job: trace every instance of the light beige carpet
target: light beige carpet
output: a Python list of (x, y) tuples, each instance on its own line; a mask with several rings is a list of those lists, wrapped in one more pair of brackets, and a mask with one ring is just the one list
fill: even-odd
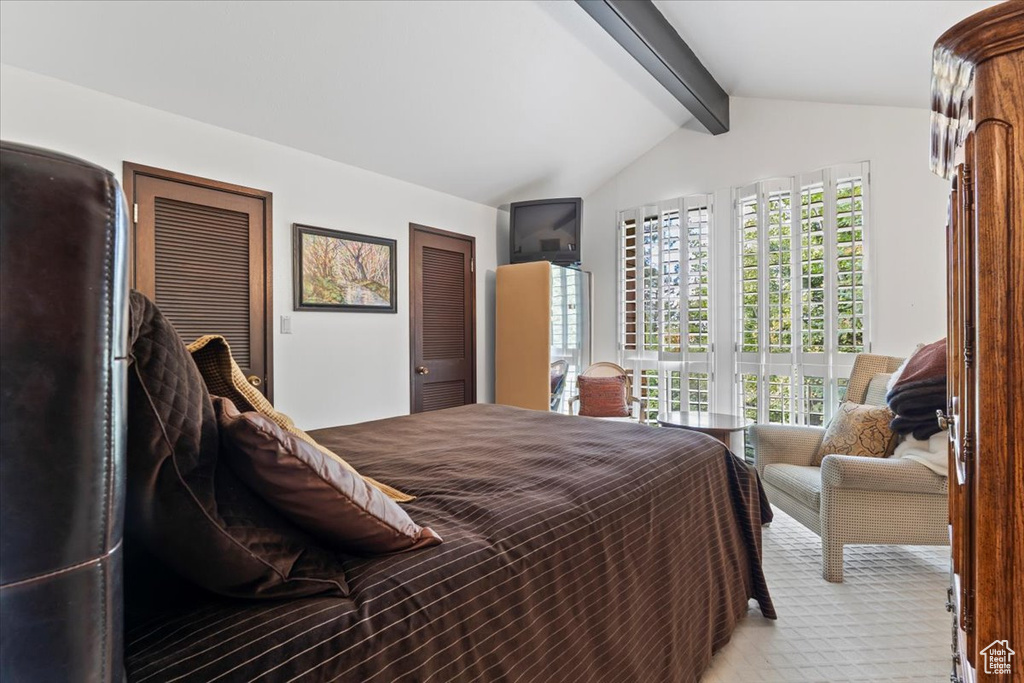
[(704, 683), (843, 681), (948, 681), (950, 670), (950, 616), (944, 609), (949, 573), (949, 547), (849, 546), (845, 549), (845, 581), (841, 584), (828, 584), (820, 575), (820, 538), (777, 508), (773, 523), (763, 530), (765, 574), (779, 617), (776, 623), (763, 618), (753, 602), (747, 617), (737, 627), (730, 642), (715, 656), (703, 679)]

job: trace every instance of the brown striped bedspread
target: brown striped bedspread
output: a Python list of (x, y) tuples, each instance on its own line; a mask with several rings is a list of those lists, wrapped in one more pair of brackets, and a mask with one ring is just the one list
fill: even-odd
[(432, 527), (445, 539), (441, 546), (377, 559), (340, 558), (352, 593), (348, 598), (317, 598), (261, 603), (216, 599), (170, 611), (128, 631), (126, 661), (129, 681), (418, 681), (423, 682), (696, 681), (756, 598), (765, 617), (775, 616), (760, 564), (761, 525), (772, 516), (754, 471), (711, 438), (694, 432), (556, 415), (493, 405), (472, 406), (316, 431), (312, 436), (350, 460), (360, 471), (419, 496), (404, 506), (418, 523)]

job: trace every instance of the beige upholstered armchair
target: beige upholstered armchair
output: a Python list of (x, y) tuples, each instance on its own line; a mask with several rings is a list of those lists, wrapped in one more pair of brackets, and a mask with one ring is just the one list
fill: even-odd
[[(749, 431), (755, 454), (755, 464), (771, 502), (822, 537), (822, 575), (829, 582), (843, 582), (843, 545), (857, 544), (948, 545), (947, 479), (933, 472), (920, 463), (903, 458), (875, 458), (844, 455), (826, 455), (819, 468), (811, 465), (826, 430), (820, 427), (781, 425), (755, 425)], [(884, 405), (884, 377), (871, 381), (875, 376), (896, 370), (903, 359), (861, 353), (856, 359), (847, 389), (847, 401)]]

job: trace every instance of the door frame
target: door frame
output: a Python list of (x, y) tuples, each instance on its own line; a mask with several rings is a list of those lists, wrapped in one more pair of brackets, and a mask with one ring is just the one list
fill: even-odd
[(122, 176), (123, 191), (128, 200), (130, 225), (128, 248), (129, 262), (128, 266), (130, 286), (134, 288), (136, 280), (135, 266), (136, 260), (135, 246), (136, 242), (137, 214), (135, 190), (138, 177), (142, 176), (196, 186), (202, 188), (245, 196), (260, 200), (263, 206), (264, 248), (264, 269), (261, 275), (264, 283), (264, 299), (263, 303), (266, 379), (265, 386), (267, 399), (273, 403), (274, 382), (273, 378), (274, 360), (273, 347), (274, 329), (273, 308), (273, 259), (272, 192), (140, 164), (124, 161)]
[(474, 236), (440, 229), (410, 222), (409, 227), (409, 312), (410, 334), (409, 376), (410, 398), (410, 414), (415, 410), (414, 379), (416, 363), (415, 355), (416, 345), (416, 336), (419, 331), (418, 323), (414, 315), (414, 303), (416, 299), (415, 281), (415, 269), (419, 260), (415, 248), (415, 233), (420, 232), (469, 242), (471, 263), (470, 268), (471, 353), (470, 363), (471, 367), (471, 398), (474, 404), (477, 399), (477, 346), (478, 342), (477, 327), (477, 282), (475, 265), (476, 241)]

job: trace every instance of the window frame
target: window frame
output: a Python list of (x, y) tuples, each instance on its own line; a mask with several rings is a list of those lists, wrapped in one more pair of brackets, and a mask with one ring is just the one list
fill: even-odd
[[(730, 410), (763, 423), (776, 419), (784, 423), (825, 424), (844, 397), (846, 383), (857, 353), (870, 352), (872, 335), (870, 162), (831, 165), (813, 172), (767, 179), (715, 193), (698, 194), (618, 212), (616, 235), (617, 308), (616, 332), (619, 363), (633, 376), (634, 393), (649, 400), (648, 418), (656, 418), (660, 408), (689, 407), (689, 393), (702, 393), (702, 387), (690, 388), (690, 377), (707, 382), (705, 410)], [(706, 354), (688, 351), (689, 297), (680, 309), (680, 340), (686, 347), (666, 349), (664, 330), (664, 236), (666, 212), (678, 211), (681, 231), (679, 258), (689, 274), (687, 211), (702, 202), (708, 207), (707, 237), (708, 345)], [(860, 273), (850, 281), (855, 286), (852, 318), (859, 318), (862, 349), (849, 352), (840, 351), (836, 327), (839, 316), (838, 278), (838, 183), (851, 178), (860, 178)], [(816, 351), (805, 351), (804, 309), (815, 302), (803, 299), (805, 278), (818, 274), (804, 272), (806, 222), (803, 217), (803, 193), (817, 184), (822, 188), (822, 279), (819, 324), (823, 342)], [(752, 197), (755, 248), (754, 271), (756, 324), (753, 329), (755, 342), (744, 347), (743, 235), (739, 229), (743, 197)], [(772, 196), (788, 201), (788, 215), (774, 238), (763, 228), (769, 224), (769, 200)], [(778, 323), (775, 332), (782, 333), (788, 326), (788, 346), (777, 350), (768, 349), (770, 313)], [(769, 302), (770, 282), (766, 263), (773, 253), (784, 257), (775, 259), (776, 275), (770, 283), (781, 295), (775, 303)], [(732, 316), (715, 309), (723, 294), (734, 301)], [(752, 377), (754, 410), (745, 409), (744, 388)], [(647, 322), (654, 311), (656, 344), (645, 343), (652, 332)], [(657, 233), (656, 244), (647, 244), (645, 265), (645, 218), (648, 233)], [(715, 212), (716, 197), (722, 205), (731, 198), (731, 211)], [(783, 402), (784, 411), (770, 406), (772, 396)], [(786, 248), (772, 252), (768, 247), (773, 239)], [(655, 281), (658, 290), (647, 297)], [(717, 343), (731, 337), (732, 345)], [(716, 345), (725, 355), (717, 358)], [(644, 268), (653, 267), (654, 278)]]
[[(773, 416), (773, 389), (782, 386), (772, 378), (788, 377), (790, 382), (785, 400), (787, 406), (781, 424), (826, 424), (845, 394), (845, 385), (857, 354), (871, 351), (871, 321), (872, 315), (870, 239), (870, 164), (866, 162), (837, 165), (787, 178), (768, 179), (734, 189), (732, 230), (735, 237), (733, 284), (735, 289), (734, 382), (734, 410), (760, 423), (774, 423)], [(838, 288), (839, 259), (837, 187), (839, 183), (859, 177), (861, 186), (860, 231), (860, 272), (862, 349), (845, 353), (839, 349), (837, 322), (840, 318)], [(767, 222), (769, 197), (778, 192), (789, 192), (790, 219), (789, 240), (789, 326), (790, 342), (788, 351), (774, 352), (769, 348), (769, 277), (763, 261), (770, 256), (768, 231), (761, 229)], [(820, 184), (823, 191), (823, 239), (824, 349), (819, 352), (804, 352), (803, 280), (803, 239), (805, 232), (802, 211), (804, 190)], [(744, 350), (744, 282), (742, 278), (744, 238), (742, 208), (751, 198), (756, 200), (758, 254), (757, 352)], [(821, 396), (809, 394), (808, 378), (820, 378), (824, 384)], [(806, 410), (813, 400), (823, 402), (820, 420), (807, 419), (817, 413)], [(756, 376), (756, 409), (750, 407), (749, 379)], [(858, 286), (854, 276), (852, 287)]]
[[(698, 408), (710, 413), (715, 397), (714, 245), (715, 197), (709, 193), (649, 204), (619, 212), (616, 231), (617, 313), (616, 325), (618, 361), (631, 374), (634, 394), (648, 400), (647, 420), (655, 422), (660, 411)], [(689, 211), (706, 211), (699, 222), (700, 260), (698, 264), (698, 288), (706, 286), (706, 293), (698, 298), (705, 303), (695, 309), (690, 300), (691, 256)], [(673, 287), (678, 287), (678, 346), (666, 343), (665, 324), (668, 307), (664, 294)], [(689, 324), (692, 310), (706, 311), (702, 333), (707, 342), (694, 351), (690, 344)], [(678, 285), (666, 285), (666, 252), (679, 254), (671, 263), (678, 263)], [(667, 236), (674, 226), (676, 246), (667, 245)], [(648, 324), (653, 314), (655, 318), (653, 329)], [(632, 225), (632, 236), (627, 233), (627, 225)], [(691, 391), (697, 396), (696, 402), (691, 400)], [(631, 260), (634, 268), (627, 268)]]

